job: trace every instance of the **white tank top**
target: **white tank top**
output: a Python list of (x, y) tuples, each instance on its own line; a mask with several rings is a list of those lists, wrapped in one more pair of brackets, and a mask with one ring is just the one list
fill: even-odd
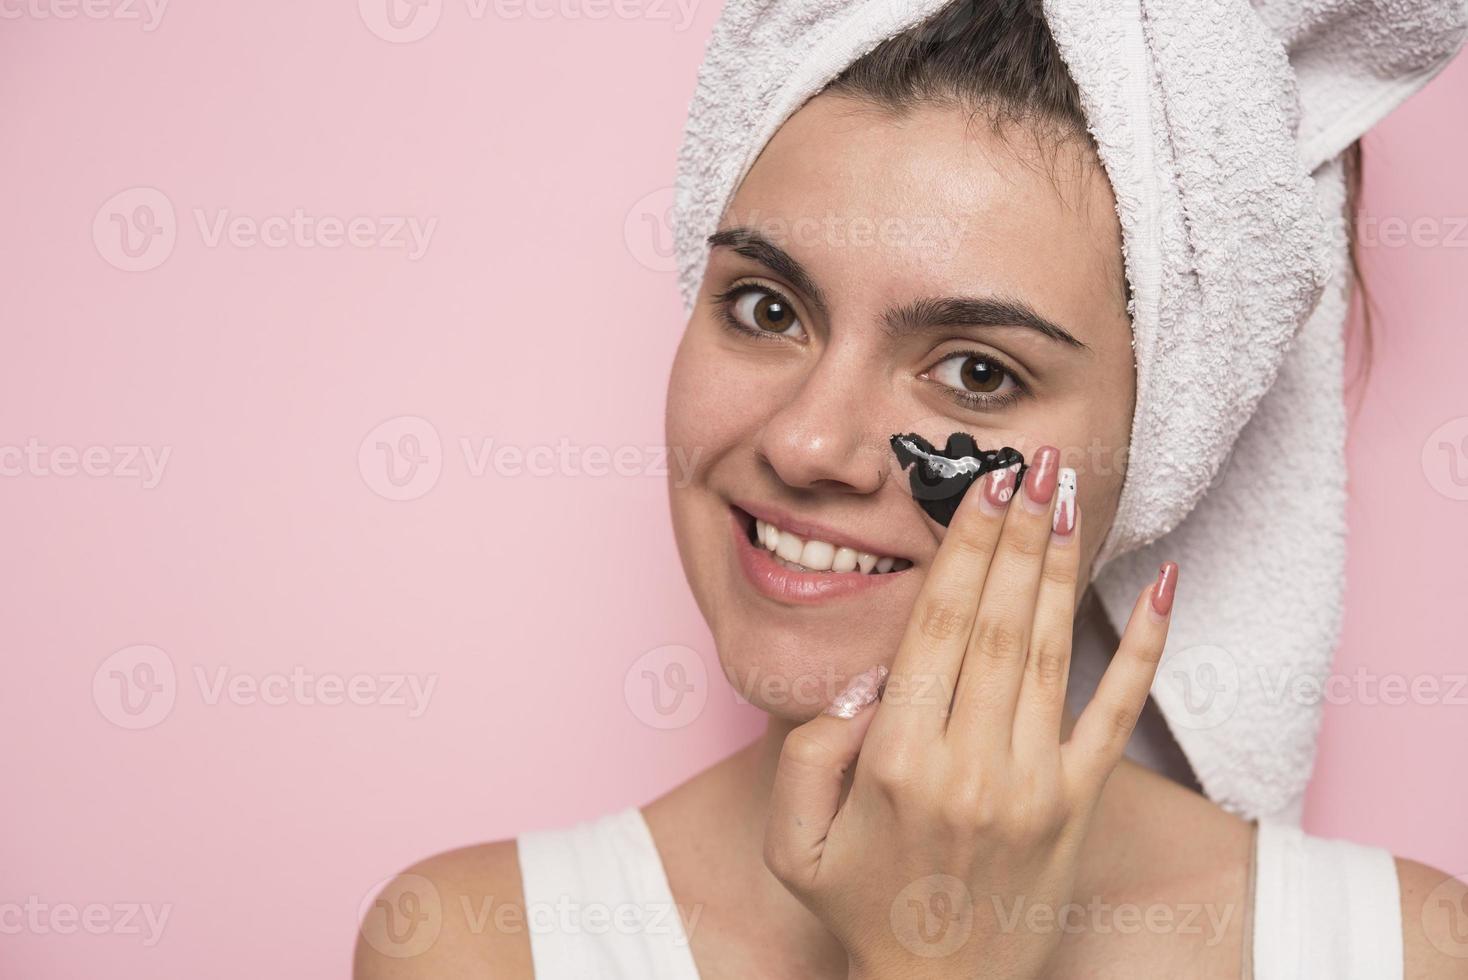
[[(639, 808), (633, 807), (567, 828), (526, 833), (517, 842), (536, 980), (700, 980), (689, 943), (652, 836)], [(1253, 936), (1253, 980), (1402, 980), (1404, 969), (1398, 883), (1393, 857), (1382, 849), (1304, 835), (1298, 827), (1261, 821), (1256, 839)]]

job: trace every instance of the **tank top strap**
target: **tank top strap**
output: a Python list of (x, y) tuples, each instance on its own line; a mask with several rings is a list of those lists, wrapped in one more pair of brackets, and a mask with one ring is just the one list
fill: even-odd
[(1254, 980), (1404, 980), (1404, 960), (1399, 885), (1393, 856), (1384, 849), (1306, 835), (1299, 827), (1276, 821), (1260, 820), (1256, 838), (1252, 951)]
[(640, 808), (632, 807), (564, 828), (525, 833), (516, 838), (533, 963), (538, 980), (699, 980), (690, 946), (659, 855)]

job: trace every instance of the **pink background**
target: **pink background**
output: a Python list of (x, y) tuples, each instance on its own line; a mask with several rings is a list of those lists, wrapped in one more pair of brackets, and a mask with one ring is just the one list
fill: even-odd
[[(150, 25), (146, 7), (99, 0), (101, 16), (64, 18), (53, 0), (32, 0), (2, 26), (0, 175), (5, 186), (0, 447), (41, 447), (0, 477), (6, 665), (0, 906), (108, 907), (100, 936), (0, 917), (3, 976), (329, 976), (347, 973), (359, 906), (381, 878), (426, 853), (646, 801), (753, 736), (760, 720), (725, 686), (675, 556), (657, 453), (666, 373), (681, 325), (667, 224), (673, 161), (701, 47), (718, 9), (693, 0), (690, 24), (671, 0), (624, 4), (634, 16), (595, 18), (561, 7), (429, 0), (415, 23), (394, 28), (377, 1), (287, 4), (176, 4)], [(1461, 367), (1468, 355), (1468, 181), (1463, 180), (1468, 64), (1460, 61), (1370, 140), (1369, 208), (1378, 218), (1430, 219), (1416, 245), (1372, 247), (1366, 261), (1383, 310), (1375, 368), (1352, 432), (1350, 611), (1341, 669), (1462, 678), (1463, 549), (1468, 537), (1468, 495), (1438, 444), (1468, 431)], [(1312, 831), (1377, 843), (1456, 872), (1468, 871), (1465, 689), (1456, 704), (1331, 704), (1306, 821)], [(294, 213), (358, 224), (359, 244), (331, 245), (331, 228), (273, 246), (249, 240), (249, 223)], [(669, 720), (648, 703), (637, 678), (660, 657), (690, 673), (694, 706)], [(554, 476), (475, 464), (489, 446), (570, 448)], [(416, 484), (391, 485), (378, 441), (424, 458)], [(118, 905), (171, 909), (158, 942), (124, 925)], [(264, 699), (249, 687), (297, 671), (329, 687)], [(426, 710), (415, 714), (390, 685), (407, 673), (435, 680)], [(155, 487), (128, 464), (129, 446), (171, 454)], [(433, 230), (421, 257), (393, 243), (397, 216)], [(623, 475), (592, 475), (586, 449), (622, 450)], [(120, 677), (151, 679), (175, 690), (123, 700)], [(116, 219), (134, 220), (135, 257), (123, 253)], [(320, 703), (355, 682), (367, 703)], [(219, 219), (238, 220), (235, 236), (213, 237)]]

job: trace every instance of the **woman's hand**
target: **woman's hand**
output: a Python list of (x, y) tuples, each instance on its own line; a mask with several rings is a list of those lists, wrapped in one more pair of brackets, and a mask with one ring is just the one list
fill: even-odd
[[(790, 732), (783, 747), (764, 842), (768, 868), (844, 943), (854, 978), (1038, 977), (1059, 944), (1081, 847), (1092, 811), (1143, 707), (1163, 649), (1177, 570), (1172, 562), (1138, 599), (1113, 661), (1066, 743), (1060, 738), (1072, 638), (1080, 551), (1073, 471), (1058, 469), (1058, 451), (1048, 446), (1037, 454), (1017, 494), (1012, 469), (988, 474), (965, 495), (921, 589), (878, 707), (871, 708), (884, 669), (872, 668), (826, 713)], [(844, 776), (855, 760), (856, 768), (843, 801)]]

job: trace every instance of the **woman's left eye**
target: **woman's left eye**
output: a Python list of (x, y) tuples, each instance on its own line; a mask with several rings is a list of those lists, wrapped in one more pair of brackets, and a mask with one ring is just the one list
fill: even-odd
[(955, 390), (963, 401), (980, 404), (1011, 400), (1020, 392), (1020, 385), (1011, 372), (995, 358), (976, 352), (962, 352), (947, 357), (926, 373), (930, 379)]
[(730, 326), (766, 338), (785, 337), (789, 339), (804, 339), (805, 333), (792, 305), (784, 296), (768, 288), (745, 285), (720, 296), (722, 312)]

